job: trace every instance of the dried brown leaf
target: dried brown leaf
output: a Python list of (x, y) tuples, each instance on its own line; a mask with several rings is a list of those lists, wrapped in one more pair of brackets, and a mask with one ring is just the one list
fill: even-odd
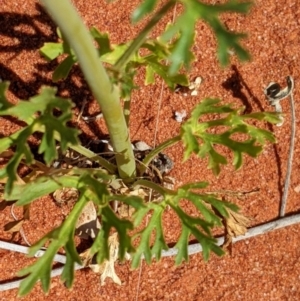
[(231, 253), (232, 247), (232, 238), (241, 235), (245, 235), (246, 231), (247, 233), (247, 228), (251, 225), (251, 221), (252, 220), (240, 213), (235, 212), (229, 209), (227, 209), (229, 216), (228, 218), (224, 218), (223, 225), (224, 223), (226, 233), (225, 236), (225, 240), (223, 246), (222, 246), (224, 250), (228, 250), (230, 254)]
[(23, 206), (23, 219), (25, 220), (29, 220), (30, 218), (30, 204)]
[(0, 158), (7, 158), (7, 159), (12, 157), (14, 154), (15, 153), (11, 150), (7, 150), (5, 151), (0, 154)]
[(89, 248), (83, 252), (79, 255), (82, 262), (82, 265), (85, 266), (89, 266), (91, 264), (93, 256), (92, 256), (90, 252), (90, 248)]
[(228, 213), (229, 213), (229, 217), (225, 219), (226, 221), (227, 229), (230, 235), (234, 237), (241, 235), (244, 235), (247, 231), (247, 226), (248, 228), (251, 224), (251, 220), (247, 217), (240, 213), (235, 212), (227, 209)]
[(22, 225), (24, 221), (23, 219), (19, 220), (18, 220), (10, 222), (4, 225), (4, 231), (11, 233), (18, 232), (21, 230), (22, 226)]
[(231, 236), (227, 233), (225, 236), (224, 242), (222, 246), (222, 247), (224, 251), (229, 253), (231, 256), (232, 252), (232, 236)]
[(78, 219), (76, 226), (76, 235), (77, 235), (82, 238), (87, 239), (90, 237), (94, 239), (98, 233), (101, 227), (94, 204), (91, 200), (85, 206)]
[[(109, 248), (109, 252), (110, 258), (109, 260), (105, 260), (101, 265), (97, 264), (92, 264), (92, 259), (89, 252), (89, 249), (84, 252), (80, 254), (80, 256), (84, 264), (88, 265), (95, 273), (100, 273), (101, 275), (100, 280), (102, 285), (106, 284), (105, 283), (105, 279), (109, 277), (110, 278), (112, 279), (114, 283), (121, 285), (121, 281), (115, 271), (115, 262), (117, 261), (118, 257), (119, 244), (118, 235), (119, 234), (115, 233), (110, 236), (108, 240)], [(128, 260), (128, 255), (127, 258)]]
[(12, 205), (14, 205), (12, 204), (16, 202), (9, 202), (4, 200), (0, 202), (0, 211), (2, 211), (7, 207)]
[(108, 277), (112, 278), (113, 282), (117, 284), (121, 285), (121, 281), (120, 279), (115, 272), (115, 267), (114, 265), (118, 258), (119, 242), (117, 233), (114, 233), (109, 237), (108, 242), (109, 242), (110, 258), (108, 261), (104, 262), (104, 269), (100, 277), (101, 285), (105, 285), (105, 279)]

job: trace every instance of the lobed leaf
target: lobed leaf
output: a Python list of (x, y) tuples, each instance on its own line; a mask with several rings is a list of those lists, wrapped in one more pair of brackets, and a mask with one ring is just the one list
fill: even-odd
[(194, 11), (190, 9), (186, 9), (186, 11), (178, 18), (173, 26), (170, 26), (162, 36), (162, 41), (169, 41), (175, 34), (180, 33), (176, 41), (172, 51), (169, 57), (171, 64), (169, 68), (169, 74), (172, 75), (176, 74), (183, 64), (188, 70), (194, 58), (194, 56), (190, 49), (194, 42), (195, 32), (195, 24), (197, 20), (197, 16)]
[(221, 226), (222, 224), (220, 218), (214, 214), (211, 210), (211, 209), (206, 206), (205, 205), (199, 194), (197, 194), (189, 191), (182, 197), (184, 197), (192, 202), (201, 213), (205, 219), (206, 221), (207, 219), (208, 223), (212, 223), (218, 226)]
[[(78, 182), (78, 186), (83, 186), (89, 191), (88, 195), (90, 200), (91, 200), (97, 205), (101, 207), (103, 206), (107, 206), (107, 205), (109, 201), (109, 191), (108, 191), (106, 183), (100, 183), (107, 179), (107, 175), (101, 173), (97, 174), (97, 172), (88, 171), (88, 172), (83, 173)], [(101, 178), (97, 180), (97, 175)]]
[(154, 9), (157, 3), (157, 0), (144, 0), (134, 11), (131, 17), (132, 22), (135, 23), (139, 21), (147, 14), (151, 13)]
[[(7, 144), (7, 138), (5, 138), (5, 146), (20, 145), (27, 145), (26, 139), (34, 132), (45, 127), (45, 133), (39, 151), (44, 154), (45, 161), (49, 164), (51, 160), (55, 159), (57, 155), (55, 147), (55, 135), (58, 133), (60, 137), (63, 151), (65, 150), (69, 144), (77, 144), (78, 142), (77, 136), (78, 130), (67, 127), (66, 124), (71, 118), (72, 114), (71, 110), (72, 106), (72, 102), (70, 100), (55, 96), (56, 92), (55, 88), (44, 87), (40, 94), (29, 99), (29, 101), (21, 101), (17, 104), (12, 106), (7, 105), (7, 101), (3, 98), (4, 105), (2, 110), (0, 110), (0, 115), (12, 115), (28, 123), (28, 127), (18, 132), (16, 135), (12, 134), (13, 139)], [(61, 115), (57, 117), (54, 114), (54, 110), (58, 109), (62, 111)], [(16, 152), (16, 156), (22, 152)]]
[(21, 296), (28, 294), (32, 289), (36, 282), (40, 280), (42, 284), (43, 291), (48, 292), (50, 285), (50, 273), (52, 269), (52, 264), (54, 257), (61, 247), (65, 247), (67, 261), (63, 271), (62, 277), (66, 282), (69, 288), (72, 285), (74, 277), (74, 266), (75, 262), (80, 265), (81, 261), (75, 247), (74, 236), (75, 226), (78, 218), (81, 212), (88, 201), (83, 192), (80, 198), (64, 222), (57, 228), (48, 233), (35, 244), (31, 249), (30, 256), (33, 256), (48, 239), (50, 243), (44, 255), (40, 258), (35, 263), (19, 272), (18, 275), (23, 276), (28, 275), (21, 283), (18, 294)]
[[(72, 175), (63, 175), (59, 174), (55, 175), (44, 175), (40, 176), (34, 180), (24, 184), (18, 184), (14, 185), (10, 193), (5, 192), (4, 197), (6, 201), (17, 201), (16, 205), (22, 206), (26, 205), (43, 196), (48, 195), (61, 188), (72, 188), (81, 189), (83, 186), (87, 190), (86, 193), (97, 205), (107, 205), (108, 201), (108, 196), (109, 194), (105, 183), (100, 183), (107, 180), (107, 175), (91, 170), (88, 171), (84, 170), (80, 173), (76, 168)], [(95, 177), (101, 178), (98, 181)]]
[(97, 28), (93, 27), (90, 29), (90, 33), (97, 43), (99, 47), (99, 52), (101, 57), (107, 53), (111, 52), (111, 49), (109, 37), (107, 33), (103, 33), (99, 32)]
[(40, 48), (40, 54), (48, 60), (50, 61), (55, 59), (56, 58), (60, 55), (64, 53), (64, 48), (62, 43), (45, 43), (43, 47)]
[[(243, 153), (256, 158), (267, 141), (275, 142), (274, 135), (270, 132), (247, 123), (249, 119), (263, 120), (277, 122), (276, 116), (265, 113), (241, 115), (241, 110), (235, 109), (228, 105), (220, 105), (220, 100), (216, 99), (204, 99), (193, 111), (190, 118), (181, 128), (181, 137), (185, 147), (184, 160), (190, 157), (193, 152), (201, 158), (208, 156), (209, 160), (208, 166), (217, 176), (220, 172), (222, 164), (227, 164), (227, 160), (225, 156), (219, 153), (216, 149), (216, 145), (221, 145), (226, 147), (233, 151), (234, 155), (233, 163), (236, 170), (242, 166), (243, 160)], [(200, 121), (201, 118), (207, 114), (221, 114), (221, 118), (208, 121)], [(238, 140), (234, 134), (245, 134), (249, 137), (242, 141)], [(220, 133), (211, 133), (209, 129), (221, 127)]]
[(25, 158), (25, 162), (29, 164), (33, 162), (33, 156), (27, 143), (27, 138), (31, 135), (33, 131), (33, 127), (29, 126), (18, 132), (14, 134), (9, 137), (1, 138), (0, 141), (0, 152), (4, 151), (12, 145), (16, 145), (16, 150), (13, 155), (5, 166), (5, 167), (0, 170), (0, 178), (8, 177), (5, 187), (5, 193), (6, 195), (10, 194), (13, 188), (13, 184), (17, 179), (17, 169), (24, 156)]
[(178, 265), (184, 260), (188, 262), (189, 258), (188, 248), (190, 232), (189, 228), (184, 225), (183, 224), (181, 234), (175, 246), (175, 247), (178, 251), (176, 256), (175, 259), (175, 264)]
[(69, 55), (58, 65), (53, 74), (52, 77), (53, 82), (58, 82), (59, 80), (67, 78), (68, 75), (71, 69), (76, 62), (76, 59), (72, 56)]
[[(180, 74), (170, 75), (168, 72), (168, 66), (167, 66), (163, 63), (156, 57), (152, 56), (149, 56), (144, 58), (144, 64), (147, 66), (146, 69), (148, 73), (147, 75), (145, 84), (150, 83), (154, 83), (154, 75), (155, 73), (161, 77), (165, 82), (171, 90), (175, 90), (176, 86), (179, 84), (183, 86), (187, 86), (188, 85), (188, 81), (186, 75)], [(147, 81), (149, 77), (149, 72), (153, 73), (152, 74), (152, 81), (148, 82)]]
[[(139, 238), (139, 242), (132, 259), (132, 267), (137, 268), (143, 255), (147, 263), (150, 263), (153, 257), (160, 259), (162, 250), (167, 249), (162, 226), (162, 215), (167, 205), (171, 207), (177, 215), (182, 225), (182, 232), (176, 246), (178, 253), (176, 257), (176, 264), (179, 264), (183, 259), (188, 260), (188, 246), (190, 235), (194, 236), (202, 246), (204, 259), (207, 260), (211, 251), (219, 255), (225, 254), (217, 244), (210, 230), (216, 226), (222, 226), (221, 220), (220, 216), (228, 217), (227, 209), (237, 211), (237, 206), (229, 202), (223, 201), (210, 194), (196, 192), (195, 190), (206, 188), (207, 182), (200, 182), (198, 183), (193, 183), (181, 186), (175, 191), (171, 191), (159, 189), (157, 191), (163, 195), (163, 199), (159, 204), (151, 203), (145, 208), (137, 208), (135, 215), (141, 214), (143, 218), (147, 212), (151, 212), (151, 216), (145, 228), (132, 237), (134, 239)], [(188, 200), (192, 202), (198, 210), (197, 216), (191, 216), (184, 211), (181, 207), (180, 200)], [(151, 245), (152, 234), (155, 242)], [(156, 190), (154, 184), (152, 188)]]
[(17, 200), (17, 205), (22, 206), (28, 204), (37, 199), (41, 197), (49, 194), (63, 187), (71, 187), (78, 188), (78, 182), (80, 181), (79, 177), (66, 175), (58, 177), (56, 176), (51, 177), (47, 176), (42, 176), (33, 181), (29, 182), (25, 184), (14, 185), (12, 190), (10, 194), (6, 193), (3, 197), (8, 201), (12, 201)]
[[(224, 254), (224, 252), (216, 243), (216, 239), (213, 238), (210, 233), (209, 229), (213, 225), (200, 218), (195, 218), (188, 215), (179, 207), (175, 207), (170, 204), (172, 208), (177, 214), (183, 224), (183, 228), (182, 232), (183, 238), (180, 238), (177, 244), (176, 243), (176, 248), (180, 249), (182, 248), (187, 249), (187, 245), (180, 245), (186, 242), (186, 237), (190, 235), (190, 234), (194, 235), (201, 245), (203, 250), (203, 257), (205, 261), (207, 261), (212, 250), (215, 253), (220, 256)], [(176, 262), (180, 262), (185, 254), (187, 252), (186, 251), (176, 257)], [(203, 228), (206, 234), (202, 233), (198, 228), (199, 224)]]
[(251, 3), (238, 3), (235, 1), (230, 1), (224, 4), (206, 4), (196, 0), (191, 0), (189, 1), (183, 1), (184, 9), (183, 13), (164, 33), (162, 37), (164, 41), (170, 41), (174, 36), (179, 34), (178, 40), (169, 58), (171, 62), (169, 73), (174, 74), (179, 70), (182, 64), (188, 69), (193, 59), (193, 55), (190, 50), (194, 42), (194, 34), (196, 22), (201, 19), (207, 22), (212, 28), (217, 38), (218, 44), (218, 57), (221, 64), (224, 65), (228, 64), (229, 58), (229, 51), (233, 49), (241, 60), (246, 60), (250, 58), (249, 54), (239, 43), (240, 39), (246, 36), (243, 34), (236, 34), (226, 29), (219, 19), (219, 14), (227, 12), (232, 12), (245, 13), (249, 10)]
[[(134, 77), (138, 68), (145, 65), (146, 69), (145, 84), (151, 84), (155, 82), (155, 78), (154, 75), (156, 74), (163, 78), (170, 89), (174, 90), (177, 84), (184, 86), (188, 86), (189, 82), (185, 74), (175, 73), (170, 76), (168, 67), (165, 61), (168, 59), (172, 49), (176, 46), (176, 41), (167, 44), (160, 39), (153, 40), (148, 38), (140, 47), (146, 49), (151, 53), (146, 55), (141, 55), (138, 53), (133, 53), (129, 61), (125, 66), (123, 71), (114, 72), (114, 68), (107, 70), (111, 71), (112, 80), (114, 84), (119, 84), (122, 98), (126, 99), (130, 98), (131, 92), (132, 90), (137, 88), (134, 83)], [(69, 45), (64, 39), (62, 35), (59, 35), (63, 42), (53, 43), (47, 43), (40, 49), (41, 53), (46, 59), (50, 60), (54, 59), (63, 54), (67, 54), (63, 61), (56, 67), (52, 77), (53, 81), (56, 82), (67, 77), (72, 67), (77, 61), (77, 59)], [(101, 61), (109, 64), (114, 65), (126, 51), (130, 44), (130, 42), (117, 45), (111, 45), (108, 34), (99, 32), (94, 26), (89, 31), (99, 47), (99, 56)], [(189, 51), (189, 55), (192, 59), (192, 55)]]
[(6, 92), (9, 86), (9, 82), (1, 82), (0, 80), (0, 112), (4, 111), (8, 109), (13, 106), (7, 99), (5, 95)]
[(106, 259), (109, 259), (109, 247), (108, 243), (109, 233), (108, 231), (101, 228), (96, 237), (94, 240), (93, 244), (90, 249), (90, 251), (89, 253), (91, 257), (95, 254), (96, 254), (97, 263), (100, 264)]
[[(164, 210), (164, 206), (155, 204), (149, 204), (149, 205), (153, 211), (151, 218), (146, 227), (141, 231), (135, 235), (135, 238), (139, 238), (140, 240), (139, 244), (134, 253), (132, 259), (132, 267), (136, 269), (139, 265), (143, 255), (147, 263), (149, 263), (154, 255), (158, 261), (160, 259), (162, 250), (167, 250), (168, 247), (165, 241), (162, 226), (162, 215)], [(151, 234), (155, 234), (155, 238), (153, 246), (151, 248), (150, 244)]]
[(101, 215), (102, 227), (97, 236), (90, 250), (92, 255), (97, 253), (97, 261), (100, 265), (105, 259), (109, 259), (108, 237), (111, 229), (114, 228), (117, 230), (119, 237), (120, 242), (119, 249), (119, 255), (120, 259), (124, 259), (126, 252), (133, 252), (134, 249), (131, 243), (131, 239), (127, 231), (133, 230), (133, 225), (129, 220), (123, 219), (118, 218), (111, 208), (108, 206), (106, 206), (101, 208), (99, 212)]

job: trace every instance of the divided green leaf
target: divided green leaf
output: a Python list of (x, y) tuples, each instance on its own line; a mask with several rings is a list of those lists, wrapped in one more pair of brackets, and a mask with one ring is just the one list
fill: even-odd
[[(138, 245), (132, 259), (132, 267), (137, 269), (143, 256), (148, 264), (154, 256), (159, 261), (162, 251), (168, 249), (164, 236), (162, 224), (162, 216), (166, 206), (170, 206), (174, 211), (178, 217), (182, 225), (182, 230), (181, 235), (175, 247), (179, 250), (175, 260), (176, 264), (180, 264), (182, 260), (188, 260), (188, 246), (191, 234), (195, 237), (202, 246), (204, 259), (208, 260), (211, 251), (218, 255), (224, 255), (223, 251), (217, 244), (210, 231), (216, 226), (222, 226), (221, 217), (228, 217), (227, 208), (235, 211), (239, 210), (237, 206), (229, 202), (220, 200), (213, 195), (196, 192), (200, 189), (206, 188), (208, 184), (205, 182), (186, 184), (180, 187), (176, 191), (169, 194), (167, 190), (164, 192), (160, 191), (163, 195), (163, 199), (159, 204), (153, 203), (148, 204), (143, 213), (135, 212), (135, 218), (140, 214), (139, 219), (144, 218), (146, 213), (150, 216), (146, 226), (143, 229), (133, 236), (133, 239), (138, 239)], [(182, 207), (181, 200), (189, 200), (194, 204), (198, 211), (198, 216), (191, 216), (184, 211)]]
[[(70, 100), (55, 96), (56, 89), (44, 87), (39, 95), (31, 98), (29, 101), (20, 101), (15, 105), (9, 105), (4, 95), (4, 91), (0, 100), (3, 105), (0, 111), (0, 116), (9, 115), (16, 117), (21, 120), (25, 121), (28, 125), (23, 129), (13, 134), (9, 137), (0, 138), (0, 153), (6, 150), (10, 147), (16, 146), (14, 154), (4, 169), (1, 170), (0, 175), (2, 177), (9, 176), (5, 190), (8, 196), (11, 192), (13, 184), (16, 179), (16, 171), (22, 159), (25, 158), (26, 163), (30, 164), (34, 160), (28, 144), (28, 138), (36, 131), (44, 132), (41, 143), (39, 147), (39, 153), (43, 153), (45, 162), (49, 165), (53, 160), (57, 158), (57, 153), (55, 139), (60, 138), (61, 148), (64, 153), (69, 145), (76, 145), (78, 142), (78, 131), (67, 126), (67, 122), (71, 120), (72, 114), (71, 112), (72, 104)], [(59, 116), (54, 116), (57, 109), (61, 112)], [(2, 83), (1, 87), (5, 86), (7, 90), (7, 84)]]
[(178, 40), (175, 47), (170, 56), (171, 65), (169, 70), (170, 74), (175, 74), (180, 68), (182, 64), (188, 69), (193, 59), (193, 55), (190, 50), (194, 42), (194, 34), (196, 22), (201, 19), (208, 23), (212, 28), (217, 38), (218, 44), (218, 57), (222, 65), (228, 64), (229, 60), (229, 52), (233, 50), (241, 60), (248, 60), (250, 57), (248, 53), (240, 44), (240, 39), (246, 36), (243, 34), (236, 34), (226, 29), (219, 19), (219, 14), (227, 12), (247, 13), (251, 4), (250, 2), (243, 3), (239, 3), (236, 1), (229, 1), (228, 3), (215, 5), (203, 3), (197, 0), (192, 0), (190, 1), (183, 1), (184, 9), (183, 13), (165, 32), (162, 37), (166, 41), (170, 41), (175, 36), (179, 34)]
[(132, 21), (133, 22), (135, 23), (139, 21), (147, 14), (151, 13), (154, 9), (157, 3), (157, 0), (145, 0), (140, 4), (138, 8), (136, 8), (131, 17)]
[[(162, 215), (164, 210), (164, 206), (155, 204), (149, 204), (147, 207), (153, 211), (152, 215), (146, 227), (133, 238), (140, 238), (140, 242), (133, 255), (132, 262), (132, 267), (135, 268), (139, 266), (142, 255), (143, 255), (147, 263), (151, 263), (152, 257), (154, 257), (158, 260), (160, 259), (162, 250), (167, 250), (168, 247), (165, 241), (162, 226)], [(155, 234), (155, 238), (153, 246), (150, 245), (151, 241), (151, 233)]]
[(20, 276), (24, 276), (28, 275), (21, 283), (18, 294), (19, 296), (23, 296), (30, 292), (37, 281), (41, 281), (44, 293), (49, 291), (50, 281), (50, 273), (52, 269), (52, 264), (54, 257), (61, 247), (65, 247), (67, 259), (66, 265), (65, 265), (62, 277), (68, 287), (71, 287), (74, 277), (74, 263), (82, 264), (75, 247), (74, 236), (75, 226), (78, 218), (88, 200), (83, 193), (82, 195), (65, 221), (57, 228), (48, 233), (33, 246), (30, 251), (29, 256), (33, 256), (44, 244), (46, 241), (50, 240), (50, 244), (45, 253), (36, 263), (22, 270), (17, 274)]
[[(191, 117), (181, 128), (181, 135), (183, 143), (185, 147), (184, 159), (188, 159), (193, 152), (201, 158), (208, 156), (209, 160), (209, 166), (217, 176), (220, 172), (220, 168), (221, 164), (227, 164), (227, 158), (217, 150), (216, 145), (225, 146), (234, 152), (234, 158), (233, 162), (235, 169), (239, 169), (242, 165), (243, 159), (243, 153), (253, 157), (257, 157), (261, 151), (266, 141), (275, 142), (274, 135), (268, 131), (257, 127), (247, 123), (249, 119), (258, 120), (265, 120), (271, 122), (278, 122), (278, 118), (276, 114), (268, 113), (259, 113), (240, 115), (241, 110), (235, 109), (228, 105), (219, 105), (220, 101), (217, 99), (206, 98), (193, 110)], [(201, 118), (204, 118), (206, 114), (221, 114), (221, 118), (208, 121), (201, 121)], [(248, 137), (240, 140), (237, 134), (243, 134)]]

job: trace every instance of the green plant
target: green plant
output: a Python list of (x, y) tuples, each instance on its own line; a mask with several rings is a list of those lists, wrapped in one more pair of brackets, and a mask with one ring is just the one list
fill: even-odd
[[(262, 113), (242, 114), (243, 109), (221, 104), (218, 99), (208, 98), (198, 104), (178, 135), (166, 141), (150, 152), (141, 163), (137, 165), (131, 145), (127, 113), (130, 103), (130, 95), (135, 87), (134, 76), (138, 68), (146, 67), (145, 84), (154, 83), (154, 73), (158, 74), (172, 90), (178, 85), (188, 85), (187, 77), (180, 72), (183, 67), (189, 68), (194, 56), (190, 50), (194, 40), (194, 25), (198, 19), (203, 19), (211, 26), (217, 38), (219, 61), (225, 66), (228, 62), (228, 51), (232, 48), (242, 61), (250, 57), (238, 41), (245, 35), (228, 32), (219, 20), (219, 14), (225, 12), (247, 13), (250, 4), (233, 1), (220, 5), (209, 5), (195, 0), (167, 1), (157, 12), (153, 12), (158, 1), (146, 0), (134, 11), (133, 21), (137, 22), (147, 14), (152, 13), (152, 17), (140, 34), (132, 42), (121, 45), (111, 45), (108, 36), (94, 28), (87, 30), (69, 1), (51, 0), (42, 0), (43, 5), (58, 26), (59, 43), (46, 43), (40, 51), (49, 61), (63, 54), (65, 58), (53, 73), (53, 81), (64, 79), (74, 64), (79, 64), (92, 92), (100, 106), (108, 129), (116, 160), (111, 162), (93, 153), (79, 144), (77, 131), (67, 125), (72, 115), (72, 101), (56, 96), (55, 88), (44, 88), (39, 95), (27, 101), (19, 101), (17, 105), (12, 105), (5, 96), (8, 83), (0, 83), (0, 115), (11, 115), (25, 122), (26, 126), (10, 136), (0, 139), (0, 153), (7, 159), (7, 163), (0, 171), (0, 178), (6, 178), (4, 199), (8, 201), (17, 201), (16, 205), (25, 206), (42, 196), (53, 193), (62, 187), (78, 189), (79, 197), (72, 211), (62, 224), (40, 239), (31, 249), (31, 256), (49, 240), (49, 246), (44, 256), (31, 266), (21, 271), (20, 276), (28, 275), (21, 284), (19, 294), (23, 295), (29, 292), (37, 281), (41, 279), (43, 290), (48, 291), (50, 283), (50, 271), (54, 256), (62, 246), (66, 250), (67, 260), (62, 277), (69, 288), (73, 284), (74, 264), (81, 262), (74, 243), (75, 227), (81, 212), (90, 200), (97, 206), (102, 226), (89, 251), (89, 257), (95, 256), (99, 264), (109, 257), (109, 236), (111, 229), (115, 229), (119, 237), (119, 257), (123, 260), (127, 252), (132, 253), (132, 267), (137, 268), (143, 255), (149, 264), (153, 257), (160, 258), (162, 250), (167, 249), (162, 224), (162, 215), (167, 205), (175, 211), (182, 225), (181, 235), (176, 245), (180, 251), (175, 260), (177, 264), (188, 259), (187, 246), (191, 234), (202, 244), (204, 260), (207, 260), (211, 251), (219, 255), (225, 253), (216, 243), (211, 231), (216, 226), (222, 226), (223, 219), (229, 218), (229, 212), (238, 210), (236, 205), (219, 199), (214, 195), (201, 192), (209, 184), (205, 182), (186, 184), (173, 191), (149, 180), (141, 179), (154, 158), (163, 150), (181, 141), (185, 146), (184, 160), (188, 159), (193, 153), (202, 158), (209, 157), (209, 167), (218, 175), (222, 164), (227, 164), (226, 158), (216, 150), (216, 144), (230, 148), (234, 155), (233, 163), (236, 169), (242, 166), (243, 153), (256, 158), (267, 141), (274, 142), (274, 135), (247, 122), (252, 119), (276, 123), (279, 119), (275, 113)], [(70, 148), (100, 165), (96, 168), (83, 168), (75, 167), (71, 169), (53, 168), (52, 163), (58, 156), (55, 141), (59, 141), (62, 152)], [(179, 1), (184, 7), (183, 14), (156, 39), (147, 39), (148, 34), (160, 19), (174, 6)], [(29, 136), (37, 132), (43, 133), (39, 149), (46, 165), (36, 161), (28, 143)], [(116, 200), (134, 209), (132, 218), (120, 218), (109, 205)], [(160, 195), (159, 201), (146, 202), (142, 195), (132, 195), (127, 192), (141, 187), (154, 190)], [(181, 207), (181, 200), (187, 200), (193, 203), (199, 212), (197, 217), (189, 216)], [(31, 171), (21, 185), (17, 171), (20, 165), (27, 165)], [(219, 114), (219, 119), (208, 121), (200, 121), (204, 115)], [(224, 129), (216, 135), (209, 130), (214, 126)], [(243, 141), (234, 138), (239, 133), (248, 135)], [(150, 219), (147, 225), (143, 227), (143, 221), (149, 213)], [(147, 50), (146, 56), (137, 53), (142, 47)], [(121, 193), (120, 186), (127, 187), (126, 193)], [(98, 45), (98, 49), (93, 48), (93, 38)], [(125, 100), (124, 109), (121, 105), (121, 97)], [(62, 112), (59, 116), (53, 113), (57, 111)], [(64, 21), (67, 12), (68, 22)]]

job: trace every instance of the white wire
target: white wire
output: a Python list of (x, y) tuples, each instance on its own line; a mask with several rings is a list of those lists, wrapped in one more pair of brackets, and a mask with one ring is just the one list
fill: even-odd
[[(19, 279), (21, 280), (17, 280), (9, 282), (2, 284), (0, 284), (0, 291), (4, 291), (17, 288), (19, 287), (23, 279)], [(64, 267), (60, 267), (60, 268), (53, 269), (50, 274), (50, 276), (51, 278), (62, 274)], [(85, 267), (77, 264), (75, 264), (75, 270), (81, 269)]]
[[(233, 243), (239, 241), (247, 239), (270, 232), (270, 231), (282, 228), (300, 223), (300, 213), (295, 215), (281, 218), (277, 220), (266, 223), (249, 229), (247, 233), (243, 236), (239, 236), (233, 239)], [(29, 249), (28, 247), (18, 245), (11, 243), (5, 242), (0, 240), (0, 249), (4, 249), (23, 253), (27, 254)], [(15, 288), (18, 288), (22, 280), (15, 280), (17, 281), (8, 282), (0, 285), (0, 291), (3, 291)], [(196, 243), (188, 246), (188, 252), (189, 256), (198, 253), (202, 252), (202, 248), (200, 244)], [(170, 248), (169, 250), (162, 252), (162, 257), (168, 257), (177, 255), (178, 249), (174, 248)], [(65, 263), (67, 257), (58, 254), (54, 257), (54, 261), (58, 262)], [(63, 267), (52, 270), (51, 277), (59, 276), (63, 271)], [(223, 244), (224, 240), (224, 237), (217, 238), (217, 243), (219, 246)], [(37, 252), (36, 257), (42, 256), (45, 252), (45, 250), (41, 250)], [(76, 264), (74, 269), (76, 270), (84, 268), (83, 266)]]

